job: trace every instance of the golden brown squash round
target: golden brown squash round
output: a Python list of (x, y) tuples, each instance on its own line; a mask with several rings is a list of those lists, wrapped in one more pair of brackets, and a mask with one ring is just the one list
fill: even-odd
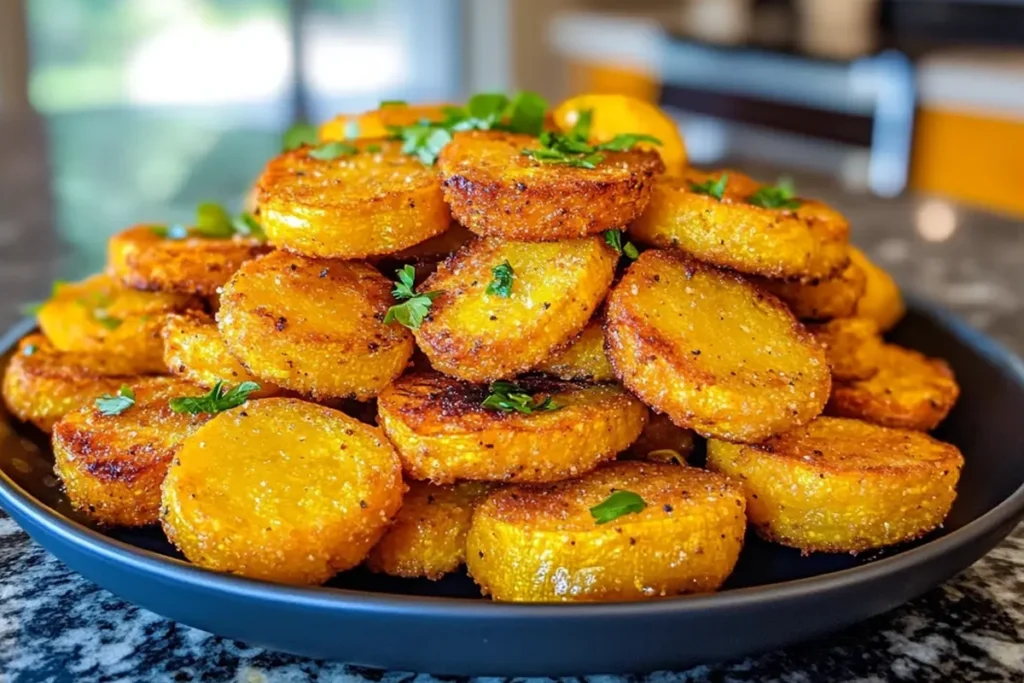
[(216, 416), (182, 444), (164, 482), (161, 521), (167, 537), (196, 565), (249, 577), (297, 585), (322, 583), (338, 572), (360, 564), (399, 510), (405, 488), (397, 455), (379, 431), (335, 410), (296, 399), (271, 398), (252, 401)]
[(656, 250), (644, 252), (610, 293), (606, 311), (605, 334), (609, 358), (623, 384), (654, 409), (667, 414), (674, 423), (704, 435), (745, 442), (755, 442), (810, 421), (822, 411), (830, 390), (830, 375), (825, 353), (782, 303), (739, 276), (686, 258), (678, 253)]
[(826, 350), (832, 371), (833, 383), (867, 379), (878, 373), (877, 358), (882, 351), (884, 343), (875, 321), (865, 318), (843, 318), (816, 325), (810, 325), (809, 329), (815, 338)]
[(914, 431), (889, 429), (856, 420), (822, 417), (807, 425), (757, 445), (738, 445), (716, 440), (708, 441), (708, 467), (743, 483), (747, 493), (747, 513), (751, 524), (763, 538), (808, 552), (859, 552), (915, 539), (940, 526), (954, 500), (963, 458), (957, 448)]
[(760, 183), (738, 172), (729, 171), (726, 187), (721, 199), (695, 191), (694, 185), (717, 180), (724, 172), (707, 173), (689, 168), (682, 178), (662, 177), (654, 186), (650, 203), (645, 211), (629, 228), (629, 235), (638, 242), (664, 248), (678, 248), (705, 262), (749, 274), (775, 278), (808, 280), (828, 278), (838, 274), (848, 263), (847, 245), (849, 230), (847, 221), (833, 209), (817, 201), (800, 199), (800, 207), (793, 209), (762, 208), (749, 203), (749, 198), (762, 187)]
[(863, 252), (854, 247), (850, 247), (850, 260), (864, 271), (866, 277), (865, 292), (858, 302), (855, 315), (873, 320), (883, 332), (890, 330), (900, 321), (905, 313), (905, 305), (899, 288), (889, 274), (869, 260)]
[(827, 320), (852, 316), (856, 311), (858, 303), (865, 291), (866, 277), (863, 270), (851, 261), (843, 271), (835, 277), (811, 281), (806, 283), (757, 278), (754, 282), (779, 298), (788, 305), (796, 317), (802, 320)]
[(157, 523), (160, 505), (160, 487), (171, 461), (184, 439), (208, 419), (210, 415), (177, 413), (168, 406), (170, 398), (199, 395), (200, 391), (193, 385), (172, 378), (137, 378), (128, 384), (134, 393), (136, 403), (117, 415), (104, 415), (94, 402), (100, 395), (86, 396), (87, 403), (80, 409), (69, 413), (54, 426), (52, 440), (56, 471), (73, 506), (85, 516), (98, 523), (116, 526), (141, 526)]
[(382, 323), (392, 302), (391, 283), (366, 263), (315, 259), (278, 251), (245, 264), (224, 288), (216, 321), (228, 350), (254, 375), (277, 386), (320, 398), (356, 398), (362, 400), (372, 397), (404, 370), (413, 352), (413, 337), (401, 326)]
[[(536, 367), (583, 329), (606, 294), (613, 278), (617, 255), (599, 237), (553, 243), (507, 242), (492, 238), (476, 240), (440, 266), (436, 273), (419, 287), (419, 291), (441, 291), (441, 295), (434, 300), (428, 317), (414, 333), (420, 349), (426, 354), (434, 368), (452, 376), (479, 382), (511, 377)], [(507, 262), (514, 273), (508, 298), (487, 292), (494, 277), (493, 269)]]
[(482, 406), (490, 391), (487, 386), (471, 384), (434, 373), (405, 375), (382, 392), (378, 399), (379, 422), (401, 456), (406, 473), (412, 478), (446, 484), (458, 480), (549, 482), (581, 474), (614, 457), (636, 439), (646, 422), (647, 408), (616, 385), (582, 385), (538, 377), (524, 378), (516, 385), (537, 404), (549, 397), (559, 408), (528, 413), (508, 412)]
[(653, 462), (682, 465), (689, 461), (696, 448), (698, 436), (691, 430), (678, 427), (665, 415), (652, 411), (641, 435), (630, 447), (627, 452), (630, 457)]
[(202, 308), (202, 302), (198, 298), (183, 294), (138, 291), (124, 287), (109, 275), (95, 275), (79, 282), (62, 284), (56, 287), (53, 295), (40, 309), (37, 315), (40, 328), (55, 347), (63, 351), (96, 351), (119, 357), (139, 374), (164, 372), (163, 346), (160, 334), (166, 313)]
[(162, 332), (164, 343), (164, 360), (169, 372), (202, 387), (211, 388), (221, 381), (233, 386), (248, 381), (253, 381), (261, 384), (261, 390), (252, 394), (253, 397), (274, 393), (278, 389), (271, 384), (261, 380), (243, 367), (228, 351), (214, 319), (205, 313), (188, 312), (167, 316)]
[(539, 139), (526, 135), (484, 131), (456, 133), (438, 157), (438, 166), (443, 182), (444, 195), (459, 222), (476, 234), (512, 240), (541, 241), (571, 239), (599, 233), (612, 228), (620, 229), (637, 218), (647, 205), (654, 177), (665, 169), (660, 157), (653, 151), (603, 152), (604, 160), (592, 169), (540, 163), (523, 154), (521, 150), (538, 148)]
[(424, 121), (442, 121), (445, 117), (444, 109), (454, 105), (443, 104), (400, 104), (396, 103), (358, 114), (340, 114), (322, 124), (319, 129), (319, 138), (324, 141), (350, 141), (356, 139), (382, 138), (391, 135), (390, 128), (394, 126), (408, 126)]
[(367, 557), (366, 564), (371, 571), (406, 578), (425, 577), (434, 581), (457, 570), (465, 561), (466, 539), (475, 505), (490, 489), (490, 485), (477, 482), (461, 482), (446, 487), (420, 481), (410, 481), (401, 509), (390, 527)]
[(269, 162), (259, 180), (259, 219), (272, 245), (314, 257), (353, 259), (394, 253), (446, 231), (452, 218), (444, 201), (436, 172), (414, 157), (401, 153), (401, 143), (385, 139), (352, 141), (358, 152), (323, 161), (312, 156), (314, 148), (306, 147), (284, 153)]
[(372, 260), (377, 269), (386, 276), (391, 277), (406, 265), (412, 265), (415, 270), (415, 283), (422, 283), (427, 277), (435, 272), (440, 263), (471, 241), (476, 235), (456, 223), (452, 223), (448, 230), (421, 243), (382, 258)]
[(192, 235), (183, 239), (168, 239), (157, 234), (151, 226), (136, 226), (113, 236), (108, 243), (108, 271), (126, 286), (134, 289), (192, 294), (208, 297), (214, 296), (242, 263), (270, 250), (257, 239), (246, 237), (237, 237), (229, 239), (211, 239)]
[[(628, 601), (716, 590), (730, 574), (742, 549), (745, 527), (743, 489), (720, 475), (691, 467), (635, 462), (616, 462), (604, 466), (580, 478), (542, 486), (512, 486), (494, 491), (477, 507), (467, 541), (467, 568), (483, 592), (496, 600), (529, 602)], [(646, 505), (640, 512), (630, 512), (599, 525), (590, 511), (617, 491), (637, 493)]]
[(587, 380), (595, 382), (613, 382), (617, 379), (605, 352), (602, 321), (592, 320), (577, 337), (573, 339), (567, 347), (556, 352), (534, 369), (537, 371), (554, 376), (564, 380)]

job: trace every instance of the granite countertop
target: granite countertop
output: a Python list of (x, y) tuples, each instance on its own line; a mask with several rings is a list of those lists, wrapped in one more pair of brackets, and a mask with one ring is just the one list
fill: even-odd
[[(191, 138), (178, 127), (168, 135), (166, 121), (109, 118), (103, 126), (95, 120), (0, 121), (0, 290), (0, 326), (6, 327), (17, 318), (18, 304), (44, 296), (53, 278), (78, 275), (99, 266), (104, 238), (130, 220), (178, 219), (176, 215), (149, 215), (157, 204), (178, 215), (203, 197), (226, 199), (239, 196), (254, 166), (242, 167), (229, 135), (201, 128)], [(295, 681), (432, 680), (415, 674), (389, 673), (271, 653), (175, 623), (127, 603), (72, 572), (27, 537), (11, 520), (0, 512), (0, 681)], [(836, 635), (748, 659), (698, 667), (685, 672), (650, 674), (650, 681), (795, 683), (913, 681), (1024, 681), (1024, 526), (967, 571), (909, 604)], [(844, 194), (828, 180), (796, 177), (803, 192), (830, 200), (852, 220), (855, 241), (896, 276), (903, 288), (941, 303), (1017, 352), (1024, 352), (1024, 223), (927, 198), (911, 196), (888, 200)], [(130, 153), (131, 142), (141, 137), (166, 143), (155, 154), (176, 160), (188, 170), (173, 191), (161, 197), (129, 186), (140, 160)], [(204, 139), (203, 154), (197, 155), (181, 139)], [(83, 151), (68, 142), (84, 139), (93, 146)], [(214, 186), (205, 177), (231, 178)], [(274, 147), (268, 133), (265, 150)]]

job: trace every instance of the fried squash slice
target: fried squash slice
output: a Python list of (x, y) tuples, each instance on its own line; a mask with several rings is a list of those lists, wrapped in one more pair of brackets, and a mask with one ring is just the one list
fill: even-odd
[(3, 378), (2, 391), (4, 401), (11, 412), (20, 420), (33, 423), (44, 432), (50, 432), (55, 422), (68, 413), (90, 403), (96, 396), (115, 392), (123, 384), (132, 382), (137, 378), (134, 362), (103, 352), (66, 352), (58, 350), (42, 334), (31, 334), (21, 340), (7, 367)]
[(170, 399), (182, 396), (193, 396), (202, 392), (196, 387), (175, 378), (139, 378), (128, 384), (134, 395), (134, 403), (118, 414), (108, 415), (94, 402), (100, 395), (88, 396), (85, 406), (69, 413), (54, 426), (52, 438), (56, 472), (73, 506), (80, 512), (96, 523), (113, 526), (142, 526), (157, 523), (160, 506), (160, 488), (172, 459), (184, 439), (210, 418), (208, 414), (175, 413), (169, 406)]
[(228, 351), (214, 319), (205, 313), (195, 312), (168, 315), (162, 331), (164, 343), (164, 361), (170, 373), (204, 388), (213, 388), (219, 380), (234, 386), (249, 381), (261, 383), (261, 391), (252, 393), (253, 397), (269, 395), (276, 392), (277, 388), (250, 373)]
[(108, 243), (108, 271), (126, 286), (138, 290), (170, 292), (210, 297), (215, 295), (242, 263), (268, 251), (268, 247), (255, 238), (238, 236), (226, 239), (214, 239), (193, 235), (180, 239), (171, 239), (161, 235), (151, 226), (136, 226), (113, 236)]
[(821, 413), (830, 391), (830, 372), (824, 351), (778, 299), (760, 290), (737, 274), (725, 272), (673, 252), (654, 250), (642, 254), (611, 292), (606, 309), (605, 336), (610, 361), (622, 383), (654, 409), (667, 414), (677, 426), (693, 429), (701, 435), (753, 443), (808, 422)]
[[(552, 243), (507, 242), (492, 238), (475, 240), (439, 267), (436, 273), (419, 287), (419, 292), (438, 291), (427, 318), (414, 333), (419, 347), (437, 370), (465, 380), (481, 382), (512, 377), (536, 367), (583, 330), (607, 292), (613, 277), (618, 255), (599, 237)], [(509, 286), (495, 290), (492, 284), (505, 267), (511, 271)]]
[(366, 564), (371, 571), (406, 578), (424, 577), (435, 581), (456, 570), (465, 562), (466, 538), (476, 505), (491, 488), (489, 484), (477, 482), (460, 482), (453, 485), (443, 486), (421, 481), (410, 481), (400, 510), (393, 523), (367, 557)]
[(873, 320), (883, 332), (890, 330), (900, 321), (905, 313), (905, 305), (899, 288), (888, 273), (868, 259), (864, 253), (855, 247), (850, 247), (850, 260), (865, 273), (866, 280), (864, 295), (857, 301), (856, 316)]
[(843, 271), (835, 277), (806, 282), (775, 280), (764, 278), (755, 278), (754, 282), (779, 298), (786, 303), (797, 318), (809, 321), (822, 321), (853, 316), (860, 300), (864, 294), (866, 285), (866, 275), (860, 267), (851, 261)]
[(564, 380), (587, 380), (595, 382), (613, 382), (617, 379), (605, 352), (603, 326), (602, 321), (592, 320), (577, 337), (573, 339), (567, 347), (556, 352), (535, 368), (536, 371), (554, 376)]
[(258, 181), (260, 221), (272, 245), (312, 257), (358, 259), (395, 253), (442, 233), (448, 229), (451, 219), (436, 172), (414, 157), (401, 153), (401, 142), (384, 139), (332, 143), (355, 151), (323, 159), (330, 146), (304, 147), (284, 153), (269, 162)]
[(163, 485), (161, 522), (167, 536), (191, 562), (206, 568), (264, 580), (297, 585), (321, 584), (338, 572), (360, 564), (398, 512), (405, 489), (398, 457), (380, 431), (335, 410), (296, 399), (269, 398), (252, 401), (217, 415), (181, 445)]
[(357, 114), (340, 114), (322, 124), (319, 129), (319, 138), (323, 141), (348, 141), (359, 139), (383, 138), (391, 135), (391, 128), (409, 126), (424, 121), (442, 121), (445, 117), (445, 109), (454, 105), (444, 104), (409, 104), (396, 102), (385, 105), (377, 109)]
[(767, 540), (809, 552), (855, 553), (917, 539), (940, 525), (948, 513), (956, 495), (956, 487), (964, 460), (957, 448), (918, 432), (892, 429), (848, 419), (822, 417), (809, 424), (756, 445), (738, 445), (716, 440), (708, 441), (708, 467), (743, 483), (747, 496), (747, 514), (752, 527)]
[[(642, 462), (618, 462), (608, 464), (580, 478), (542, 486), (513, 486), (496, 490), (481, 502), (474, 515), (467, 541), (467, 568), (484, 593), (499, 601), (542, 602), (611, 602), (649, 599), (716, 590), (733, 570), (743, 544), (746, 521), (743, 489), (722, 475), (694, 468)], [(596, 513), (617, 499), (629, 496), (633, 505), (612, 518)]]
[(277, 251), (245, 264), (224, 288), (217, 317), (219, 331), (229, 351), (251, 374), (277, 386), (319, 398), (372, 398), (404, 370), (413, 352), (413, 338), (404, 327), (382, 322), (392, 302), (391, 283), (372, 267), (360, 262), (314, 259), (282, 251)]
[(884, 343), (876, 323), (872, 320), (865, 318), (844, 318), (808, 327), (817, 341), (826, 349), (834, 383), (868, 379), (878, 373), (877, 359), (882, 352)]
[[(662, 177), (654, 185), (651, 200), (646, 210), (629, 228), (630, 237), (641, 243), (663, 248), (677, 248), (704, 262), (749, 274), (781, 279), (811, 280), (829, 278), (839, 274), (849, 261), (847, 250), (849, 227), (846, 219), (833, 209), (819, 202), (807, 199), (794, 200), (800, 204), (794, 208), (766, 208), (752, 204), (749, 200), (765, 187), (749, 177), (734, 171), (704, 172), (689, 168), (681, 178)], [(727, 182), (719, 200), (708, 190), (697, 189), (713, 184), (727, 173)]]
[(539, 377), (522, 378), (511, 392), (528, 395), (524, 412), (485, 405), (491, 395), (498, 393), (495, 387), (467, 383), (435, 373), (418, 373), (404, 376), (382, 392), (378, 399), (378, 420), (399, 453), (408, 477), (442, 484), (460, 480), (532, 482), (550, 482), (582, 474), (627, 448), (640, 435), (647, 418), (647, 407), (615, 385), (583, 385)]
[(612, 228), (620, 229), (637, 218), (648, 203), (654, 178), (665, 169), (660, 157), (653, 151), (602, 152), (604, 159), (592, 169), (539, 162), (523, 154), (523, 149), (537, 149), (540, 143), (537, 138), (525, 135), (487, 131), (458, 132), (439, 154), (438, 166), (443, 182), (444, 195), (459, 222), (478, 235), (498, 237), (509, 240), (536, 241), (566, 240), (597, 234)]

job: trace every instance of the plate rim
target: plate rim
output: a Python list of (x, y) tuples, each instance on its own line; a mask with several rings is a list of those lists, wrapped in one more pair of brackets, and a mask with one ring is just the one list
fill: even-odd
[[(732, 589), (720, 592), (658, 600), (605, 603), (505, 603), (482, 599), (397, 594), (318, 586), (289, 586), (213, 571), (112, 538), (63, 515), (42, 503), (0, 469), (0, 504), (12, 518), (23, 515), (50, 534), (93, 555), (155, 577), (237, 597), (304, 608), (443, 618), (458, 615), (497, 620), (533, 618), (573, 620), (583, 617), (619, 617), (704, 612), (710, 610), (731, 610), (835, 591), (872, 581), (919, 566), (960, 548), (1024, 516), (1024, 482), (995, 507), (949, 534), (893, 555), (861, 565), (824, 574), (770, 584)], [(945, 308), (913, 296), (907, 296), (908, 309), (930, 318), (994, 365), (1024, 390), (1024, 361), (998, 341), (972, 327)], [(23, 318), (0, 336), (0, 355), (9, 352), (20, 338), (37, 327), (34, 318)], [(16, 508), (19, 515), (11, 514), (10, 508)]]

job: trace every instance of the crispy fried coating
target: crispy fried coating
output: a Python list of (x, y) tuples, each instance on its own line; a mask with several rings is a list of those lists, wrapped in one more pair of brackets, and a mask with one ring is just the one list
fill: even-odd
[(466, 539), (475, 506), (490, 489), (491, 485), (479, 482), (460, 482), (453, 485), (443, 486), (421, 481), (410, 481), (401, 509), (391, 526), (367, 557), (366, 564), (371, 571), (407, 578), (421, 577), (436, 580), (457, 570), (465, 561)]
[(101, 394), (115, 392), (123, 384), (133, 382), (137, 377), (133, 361), (103, 352), (60, 352), (42, 334), (32, 334), (22, 338), (5, 371), (2, 388), (3, 398), (11, 413), (23, 421), (31, 422), (45, 432), (50, 432), (55, 422), (68, 413), (88, 403)]
[(749, 274), (775, 278), (807, 281), (832, 277), (845, 269), (850, 257), (847, 252), (849, 229), (847, 221), (833, 209), (815, 200), (800, 199), (800, 207), (793, 209), (769, 209), (750, 204), (748, 200), (761, 186), (758, 182), (740, 173), (730, 170), (722, 200), (695, 191), (694, 185), (718, 179), (723, 172), (707, 173), (689, 168), (681, 178), (662, 177), (655, 183), (650, 203), (645, 211), (629, 228), (629, 235), (638, 242), (664, 248), (678, 248), (705, 262)]
[(366, 263), (309, 258), (277, 251), (245, 264), (224, 288), (217, 317), (219, 330), (229, 351), (254, 375), (277, 386), (320, 398), (356, 398), (362, 401), (375, 395), (404, 370), (413, 352), (413, 337), (400, 325), (384, 325), (383, 318), (393, 301), (390, 282)]
[(954, 500), (963, 458), (957, 448), (918, 432), (885, 428), (856, 420), (822, 417), (809, 424), (757, 445), (738, 445), (716, 440), (708, 441), (708, 467), (743, 483), (747, 493), (747, 513), (751, 524), (765, 539), (810, 552), (858, 552), (916, 539), (940, 525)]
[(856, 316), (874, 320), (883, 333), (894, 327), (905, 314), (905, 305), (898, 286), (889, 274), (869, 260), (863, 252), (854, 247), (850, 247), (850, 260), (864, 272), (866, 277), (865, 292), (857, 303)]
[(444, 193), (454, 215), (461, 224), (477, 234), (512, 240), (539, 241), (572, 239), (626, 226), (639, 216), (648, 203), (654, 178), (665, 169), (656, 151), (603, 152), (605, 159), (593, 169), (540, 163), (522, 154), (522, 150), (538, 148), (539, 141), (532, 136), (486, 131), (456, 133), (452, 142), (443, 148), (438, 158)]
[(830, 374), (824, 351), (778, 299), (762, 291), (738, 275), (722, 271), (673, 252), (655, 250), (644, 252), (610, 293), (606, 311), (605, 336), (609, 359), (623, 384), (654, 409), (667, 414), (675, 424), (708, 436), (753, 443), (810, 421), (821, 412), (829, 394)]
[(630, 447), (627, 452), (630, 457), (653, 462), (682, 465), (688, 461), (695, 451), (697, 435), (691, 430), (676, 426), (669, 417), (652, 411), (641, 435)]
[(320, 584), (338, 572), (360, 564), (398, 512), (405, 489), (397, 456), (380, 431), (335, 410), (296, 399), (267, 397), (219, 414), (183, 443), (163, 484), (161, 521), (166, 535), (190, 561), (205, 568), (294, 585)]
[(142, 225), (130, 228), (112, 237), (108, 243), (108, 271), (126, 286), (134, 289), (191, 294), (207, 297), (215, 295), (217, 291), (245, 261), (267, 252), (269, 248), (254, 238), (238, 237), (227, 239), (211, 239), (195, 236), (178, 239), (169, 239), (158, 235), (151, 226)]
[(788, 305), (795, 316), (802, 320), (828, 320), (853, 316), (856, 310), (858, 303), (865, 291), (866, 277), (862, 269), (851, 261), (843, 271), (835, 277), (807, 282), (775, 280), (764, 278), (755, 278), (754, 282), (779, 298)]
[(54, 295), (38, 311), (38, 325), (54, 346), (63, 351), (100, 351), (119, 357), (134, 368), (137, 374), (164, 372), (162, 341), (160, 333), (166, 313), (202, 308), (202, 300), (180, 293), (144, 292), (126, 288), (109, 275), (95, 275), (79, 282), (63, 284), (56, 288)]
[(597, 382), (613, 382), (617, 379), (604, 351), (604, 336), (602, 322), (596, 319), (591, 321), (577, 337), (573, 339), (567, 347), (556, 352), (535, 368), (536, 371), (552, 375), (564, 380), (587, 380)]
[(104, 415), (94, 403), (99, 394), (86, 397), (84, 406), (69, 413), (54, 426), (52, 440), (56, 471), (73, 506), (94, 522), (114, 526), (141, 526), (157, 523), (160, 504), (160, 487), (171, 461), (184, 439), (209, 418), (206, 414), (175, 413), (167, 402), (174, 397), (196, 395), (200, 390), (193, 385), (171, 378), (136, 378), (129, 385), (135, 394), (135, 404), (117, 415)]
[[(419, 291), (440, 291), (421, 327), (414, 332), (419, 347), (438, 371), (471, 381), (488, 381), (510, 377), (536, 367), (583, 329), (606, 294), (613, 278), (617, 255), (598, 237), (554, 243), (510, 242), (489, 238), (474, 241), (440, 266), (435, 274), (419, 287)], [(514, 273), (508, 298), (488, 293), (487, 289), (494, 279), (493, 269), (508, 261)]]
[(450, 104), (429, 104), (415, 105), (394, 103), (360, 114), (340, 114), (322, 124), (319, 129), (319, 138), (324, 141), (350, 141), (356, 139), (366, 139), (387, 137), (391, 134), (390, 127), (412, 125), (422, 121), (440, 121), (445, 118), (444, 109)]
[(824, 411), (829, 415), (859, 419), (884, 426), (924, 431), (931, 431), (946, 417), (958, 398), (960, 390), (951, 369), (944, 360), (928, 357), (916, 351), (891, 344), (883, 344), (871, 359), (876, 371), (867, 379), (834, 383), (831, 397)]
[(450, 211), (444, 201), (436, 172), (413, 156), (401, 154), (401, 142), (380, 139), (351, 142), (359, 151), (324, 161), (310, 156), (313, 148), (305, 147), (284, 153), (269, 161), (258, 182), (260, 221), (271, 243), (275, 246), (313, 257), (353, 259), (392, 254), (426, 240), (447, 230), (451, 221)]
[(809, 330), (818, 341), (826, 350), (832, 371), (833, 382), (842, 382), (867, 379), (875, 375), (878, 371), (877, 359), (883, 348), (883, 340), (875, 322), (866, 318), (841, 318), (826, 323), (809, 326)]
[(277, 387), (260, 379), (248, 371), (229, 352), (213, 318), (204, 313), (196, 312), (168, 315), (162, 331), (164, 343), (164, 360), (169, 372), (201, 387), (212, 388), (219, 380), (233, 386), (250, 380), (261, 384), (261, 391), (250, 394), (254, 397), (275, 393)]
[(435, 373), (405, 375), (381, 393), (378, 399), (379, 422), (400, 454), (407, 476), (442, 484), (462, 480), (533, 482), (555, 481), (584, 473), (628, 447), (640, 435), (647, 418), (647, 407), (615, 385), (584, 385), (540, 377), (523, 378), (517, 385), (539, 403), (549, 396), (558, 408), (529, 413), (507, 412), (482, 405), (490, 392), (487, 386), (467, 383)]
[[(493, 492), (477, 507), (467, 540), (467, 568), (484, 593), (499, 601), (546, 602), (639, 600), (716, 590), (732, 571), (742, 547), (746, 522), (743, 489), (721, 475), (690, 467), (638, 462), (610, 463), (580, 478), (542, 486), (509, 486)], [(590, 510), (605, 501), (614, 491), (637, 493), (647, 507), (599, 525)]]

